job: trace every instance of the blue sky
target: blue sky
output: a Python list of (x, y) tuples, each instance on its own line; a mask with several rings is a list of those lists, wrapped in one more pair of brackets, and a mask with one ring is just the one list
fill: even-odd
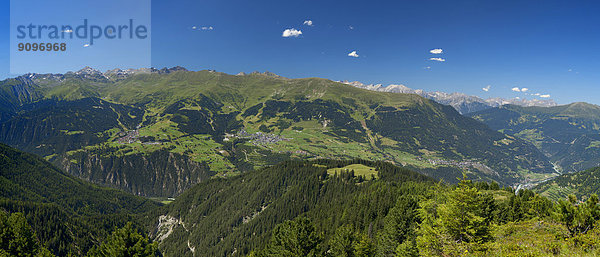
[[(461, 92), (482, 97), (514, 97), (539, 98), (528, 94), (548, 95), (560, 104), (582, 101), (600, 104), (598, 84), (600, 63), (600, 4), (593, 1), (328, 1), (183, 1), (152, 1), (152, 66), (159, 68), (180, 65), (192, 70), (212, 69), (228, 73), (270, 71), (286, 77), (321, 77), (336, 80), (356, 80), (365, 83), (402, 84), (412, 88), (433, 91)], [(9, 73), (9, 1), (2, 0), (0, 20), (0, 78), (15, 76)], [(285, 29), (294, 29), (303, 32), (299, 36), (282, 37)], [(514, 87), (528, 88), (528, 92), (514, 92)], [(441, 54), (430, 54), (431, 49), (443, 49)], [(444, 62), (429, 60), (431, 58), (444, 58)], [(347, 56), (355, 50), (358, 57)], [(302, 23), (312, 20), (312, 26)], [(488, 92), (482, 90), (490, 84)]]

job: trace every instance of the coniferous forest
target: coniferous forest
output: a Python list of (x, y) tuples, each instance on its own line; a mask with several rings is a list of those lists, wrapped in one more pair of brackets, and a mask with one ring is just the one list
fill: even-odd
[[(600, 209), (597, 195), (589, 195), (584, 202), (574, 196), (554, 202), (530, 190), (524, 189), (518, 191), (495, 183), (476, 182), (463, 178), (456, 184), (449, 184), (385, 162), (374, 162), (357, 159), (345, 161), (336, 160), (290, 161), (230, 178), (216, 178), (199, 184), (186, 191), (173, 202), (165, 205), (115, 190), (96, 186), (65, 174), (40, 158), (2, 145), (2, 176), (3, 186), (0, 219), (0, 254), (10, 256), (308, 256), (593, 256), (600, 251)], [(360, 168), (368, 167), (372, 175), (366, 175)]]

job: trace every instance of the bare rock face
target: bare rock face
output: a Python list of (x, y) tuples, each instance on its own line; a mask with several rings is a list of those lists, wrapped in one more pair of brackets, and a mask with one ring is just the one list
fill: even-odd
[(123, 156), (101, 156), (89, 153), (79, 153), (74, 156), (62, 158), (57, 164), (70, 174), (92, 182), (117, 188), (142, 196), (171, 197), (176, 196), (193, 185), (208, 179), (214, 174), (206, 163), (199, 163), (191, 160), (186, 156), (164, 150), (146, 154), (135, 154)]

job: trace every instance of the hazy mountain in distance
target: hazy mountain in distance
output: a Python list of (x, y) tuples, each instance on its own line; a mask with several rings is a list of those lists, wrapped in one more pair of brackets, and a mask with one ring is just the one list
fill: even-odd
[(356, 81), (352, 82), (346, 81), (342, 81), (342, 83), (356, 87), (374, 91), (398, 93), (411, 94), (416, 94), (435, 101), (442, 104), (449, 105), (455, 108), (459, 113), (464, 114), (484, 110), (490, 108), (509, 104), (523, 106), (534, 106), (549, 107), (558, 105), (553, 101), (555, 100), (527, 99), (515, 98), (511, 99), (495, 98), (484, 99), (476, 96), (472, 96), (457, 92), (449, 93), (437, 91), (433, 92), (429, 92), (419, 89), (412, 89), (403, 85), (392, 84), (384, 87), (382, 84), (366, 84)]
[(554, 163), (565, 172), (575, 172), (594, 167), (600, 166), (600, 106), (581, 102), (552, 107), (525, 107), (513, 105), (506, 105), (496, 108), (492, 108), (477, 112), (471, 113), (467, 115), (486, 124), (493, 129), (522, 138), (534, 144)]

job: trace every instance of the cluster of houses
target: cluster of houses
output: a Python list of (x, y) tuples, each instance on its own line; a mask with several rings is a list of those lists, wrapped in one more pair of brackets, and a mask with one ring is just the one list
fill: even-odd
[(141, 142), (142, 144), (149, 145), (157, 145), (161, 144), (161, 142), (149, 141), (143, 139), (148, 139), (148, 137), (141, 137), (140, 139), (139, 132), (136, 128), (136, 130), (126, 131), (122, 131), (118, 133), (118, 137), (117, 142), (121, 144), (130, 144), (136, 142)]
[(290, 139), (288, 139), (278, 135), (267, 133), (259, 132), (253, 133), (249, 133), (242, 129), (238, 132), (236, 136), (239, 138), (245, 139), (249, 139), (252, 144), (257, 145), (273, 144), (282, 141), (286, 141)]
[(136, 130), (128, 131), (122, 131), (118, 133), (119, 138), (117, 140), (118, 143), (123, 144), (130, 144), (135, 142), (138, 141), (139, 136), (139, 132), (136, 128)]
[[(439, 159), (426, 159), (427, 162), (435, 166), (442, 165), (455, 166), (462, 169), (470, 169), (471, 167), (475, 167), (480, 164), (478, 162), (468, 161), (458, 161)], [(419, 160), (424, 160), (420, 157), (418, 157)]]

